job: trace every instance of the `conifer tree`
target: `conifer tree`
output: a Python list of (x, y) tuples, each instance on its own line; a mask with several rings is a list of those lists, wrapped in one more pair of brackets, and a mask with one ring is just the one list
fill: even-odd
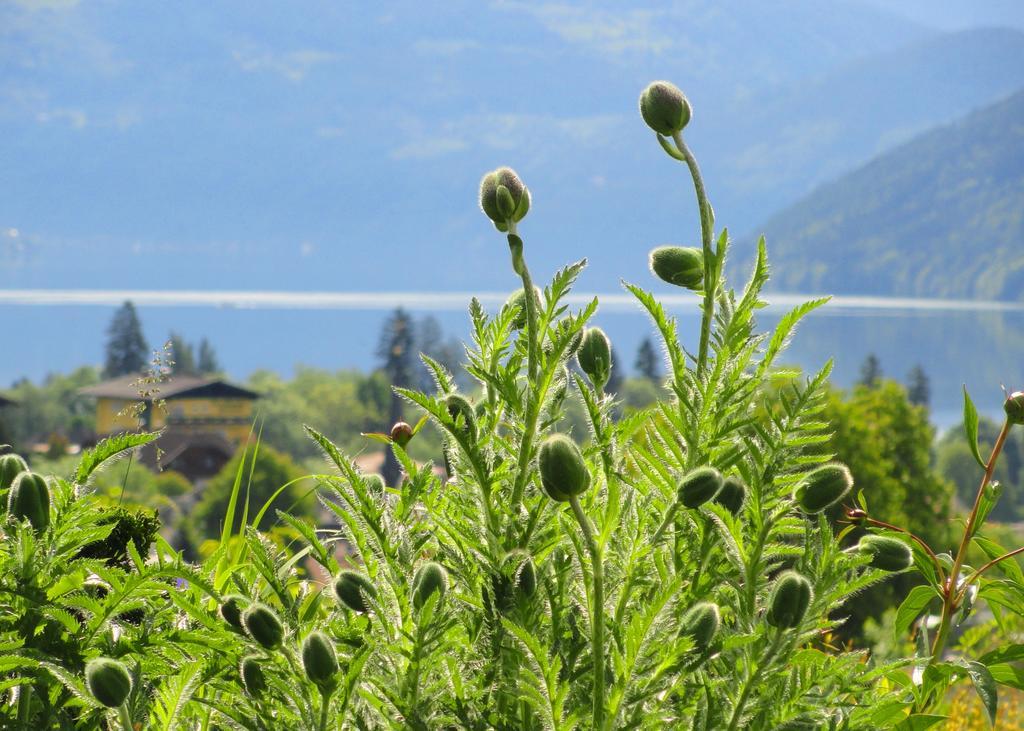
[(199, 373), (206, 375), (219, 373), (221, 369), (216, 353), (211, 343), (204, 337), (200, 342), (198, 352), (198, 359), (197, 368)]
[[(410, 315), (403, 308), (397, 308), (384, 324), (377, 349), (377, 355), (380, 360), (382, 370), (393, 387), (411, 387), (415, 385), (416, 369), (416, 361), (414, 324)], [(392, 485), (396, 483), (400, 475), (399, 465), (391, 450), (387, 450), (382, 473), (387, 484)], [(389, 425), (402, 420), (402, 402), (394, 392), (391, 396), (389, 416)]]
[(920, 364), (913, 367), (908, 376), (907, 390), (910, 403), (921, 406), (928, 407), (930, 402), (930, 381), (926, 373)]
[(149, 348), (142, 331), (142, 327), (133, 303), (127, 300), (116, 312), (108, 328), (108, 337), (106, 348), (104, 375), (109, 378), (138, 373), (144, 369), (149, 360)]
[(659, 381), (662, 374), (662, 366), (660, 357), (650, 337), (645, 337), (639, 345), (634, 366), (639, 375), (653, 382)]

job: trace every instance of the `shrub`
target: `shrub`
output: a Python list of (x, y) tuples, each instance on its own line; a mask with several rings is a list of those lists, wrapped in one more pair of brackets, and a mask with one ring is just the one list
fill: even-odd
[[(756, 334), (754, 320), (769, 273), (762, 240), (750, 280), (738, 293), (722, 277), (730, 238), (716, 226), (695, 158), (681, 135), (693, 112), (681, 92), (662, 81), (646, 91), (640, 108), (666, 154), (685, 165), (696, 191), (700, 225), (700, 282), (689, 281), (702, 314), (695, 353), (680, 345), (675, 322), (641, 286), (626, 284), (664, 341), (669, 397), (618, 420), (616, 397), (604, 391), (606, 342), (593, 335), (580, 360), (591, 379), (569, 372), (599, 306), (595, 299), (572, 312), (567, 298), (585, 262), (559, 270), (541, 296), (489, 315), (474, 299), (467, 370), (482, 390), (475, 404), (458, 392), (451, 372), (426, 356), (437, 391), (395, 390), (442, 432), (449, 481), (410, 459), (401, 442), (380, 434), (405, 474), (385, 491), (314, 427), (306, 430), (334, 469), (313, 477), (337, 527), (318, 529), (301, 514), (271, 509), (268, 500), (292, 482), (292, 469), (246, 484), (245, 457), (209, 487), (193, 520), (221, 539), (201, 565), (192, 566), (160, 539), (145, 558), (125, 539), (129, 561), (83, 556), (85, 548), (109, 541), (120, 522), (107, 520), (88, 490), (92, 474), (107, 460), (150, 441), (156, 435), (123, 435), (85, 455), (71, 480), (53, 479), (49, 526), (7, 520), (0, 551), (0, 643), (5, 648), (3, 688), (18, 688), (17, 703), (0, 704), (0, 719), (33, 728), (111, 728), (114, 711), (123, 728), (364, 729), (832, 729), (927, 728), (946, 688), (969, 676), (994, 716), (995, 678), (1013, 683), (1019, 644), (959, 663), (943, 656), (955, 617), (971, 614), (972, 586), (1016, 612), (1024, 583), (998, 545), (979, 543), (996, 557), (973, 571), (964, 566), (965, 550), (999, 496), (989, 483), (998, 448), (986, 464), (977, 453), (976, 415), (965, 409), (972, 453), (986, 470), (960, 551), (944, 563), (918, 536), (904, 536), (927, 583), (897, 611), (896, 629), (903, 629), (934, 600), (943, 604), (937, 634), (913, 662), (924, 672), (916, 685), (901, 662), (877, 666), (862, 652), (838, 652), (830, 643), (848, 599), (907, 563), (889, 534), (908, 532), (873, 518), (861, 498), (845, 515), (872, 534), (859, 551), (848, 526), (836, 532), (822, 512), (849, 491), (849, 474), (819, 450), (830, 428), (823, 419), (830, 363), (809, 378), (778, 388), (773, 375), (780, 354), (801, 318), (826, 300), (797, 306), (768, 334)], [(490, 222), (504, 236), (521, 291), (535, 291), (519, 226), (526, 223), (531, 194), (516, 173), (504, 167), (484, 177), (480, 203)], [(118, 677), (102, 691), (91, 668), (116, 660)], [(285, 546), (260, 531), (280, 523), (295, 540)], [(586, 427), (573, 429), (567, 415), (576, 400)], [(1005, 584), (983, 575), (990, 569), (1008, 572)]]

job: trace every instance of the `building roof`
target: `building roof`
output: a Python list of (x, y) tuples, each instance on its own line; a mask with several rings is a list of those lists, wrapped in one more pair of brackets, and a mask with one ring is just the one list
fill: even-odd
[(145, 400), (187, 398), (228, 398), (251, 399), (259, 398), (259, 394), (248, 389), (230, 383), (220, 377), (188, 376), (172, 376), (166, 383), (139, 386), (139, 381), (142, 376), (132, 374), (113, 379), (88, 387), (80, 389), (79, 393), (89, 396), (134, 400), (143, 400), (140, 394), (140, 389), (153, 391)]

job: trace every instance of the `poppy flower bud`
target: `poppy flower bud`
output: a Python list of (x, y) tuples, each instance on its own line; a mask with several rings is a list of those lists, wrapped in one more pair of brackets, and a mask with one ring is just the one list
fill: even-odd
[(723, 481), (721, 490), (714, 496), (714, 501), (726, 509), (734, 516), (738, 514), (742, 508), (747, 490), (746, 486), (742, 480), (736, 476), (729, 476)]
[(910, 546), (905, 542), (895, 537), (876, 535), (864, 535), (858, 543), (858, 551), (871, 557), (870, 566), (886, 571), (893, 572), (905, 570), (913, 564), (913, 556)]
[(407, 445), (414, 436), (412, 428), (409, 424), (403, 421), (398, 421), (392, 427), (390, 433), (391, 440), (403, 448)]
[(609, 380), (612, 365), (611, 358), (611, 343), (606, 334), (599, 328), (585, 328), (577, 353), (577, 359), (580, 367), (597, 389), (602, 389)]
[(42, 532), (48, 527), (50, 520), (50, 495), (48, 486), (44, 477), (38, 474), (28, 471), (23, 471), (15, 478), (9, 490), (7, 507), (9, 515), (18, 521), (28, 520), (36, 532)]
[(253, 656), (247, 656), (240, 662), (240, 675), (244, 689), (251, 697), (256, 698), (260, 697), (267, 689), (267, 685), (265, 675), (261, 666), (261, 662), (260, 658)]
[(503, 167), (484, 175), (480, 187), (480, 207), (500, 231), (507, 231), (509, 222), (518, 222), (527, 214), (530, 204), (530, 193), (516, 173), (511, 168)]
[(461, 430), (466, 436), (473, 437), (476, 435), (476, 422), (475, 411), (471, 403), (464, 397), (458, 394), (453, 393), (448, 395), (445, 400), (446, 407), (449, 415), (459, 428), (461, 420)]
[(639, 102), (641, 114), (646, 124), (660, 135), (671, 136), (683, 130), (690, 120), (692, 113), (691, 105), (681, 90), (672, 83), (664, 81), (655, 81), (648, 85), (641, 94)]
[(1006, 399), (1004, 403), (1004, 409), (1008, 423), (1019, 425), (1024, 425), (1024, 391), (1017, 391), (1010, 394)]
[(370, 605), (366, 598), (377, 599), (377, 590), (369, 578), (363, 574), (356, 571), (346, 569), (339, 572), (333, 586), (335, 594), (340, 601), (351, 610), (360, 613), (365, 613), (369, 611)]
[(716, 496), (723, 486), (723, 479), (721, 474), (717, 469), (707, 466), (692, 471), (682, 478), (678, 490), (678, 499), (683, 506), (691, 509), (699, 507)]
[(242, 613), (242, 623), (249, 636), (263, 647), (270, 650), (277, 648), (283, 640), (284, 630), (282, 624), (274, 611), (269, 607), (260, 603), (253, 603)]
[(14, 480), (19, 474), (29, 470), (28, 466), (22, 457), (16, 454), (0, 455), (0, 491), (10, 488)]
[(370, 494), (376, 496), (380, 496), (384, 494), (386, 485), (382, 476), (376, 473), (372, 473), (362, 477)]
[(852, 523), (858, 525), (862, 525), (866, 520), (868, 516), (867, 512), (859, 508), (851, 508), (847, 507), (844, 512), (846, 519)]
[(849, 492), (853, 485), (853, 478), (848, 468), (840, 463), (830, 463), (821, 466), (810, 472), (796, 490), (795, 497), (802, 511), (809, 514), (820, 513), (839, 501)]
[(90, 692), (98, 702), (109, 708), (118, 708), (127, 700), (132, 688), (132, 682), (130, 674), (124, 664), (117, 660), (100, 657), (88, 662), (85, 669), (86, 683)]
[(225, 596), (223, 603), (219, 607), (220, 616), (230, 625), (239, 630), (243, 629), (241, 604), (245, 601), (244, 597), (236, 594)]
[(714, 637), (720, 626), (719, 606), (709, 602), (701, 602), (690, 608), (682, 617), (679, 631), (682, 636), (688, 636), (693, 640), (695, 649), (699, 652), (704, 653), (711, 647)]
[(590, 486), (591, 478), (584, 459), (578, 447), (570, 438), (563, 434), (552, 434), (541, 445), (538, 458), (543, 490), (552, 499), (559, 502), (565, 502), (585, 492)]
[(447, 572), (441, 565), (435, 562), (427, 562), (417, 570), (413, 583), (413, 600), (414, 608), (419, 610), (435, 592), (439, 593), (439, 600), (443, 598), (447, 590)]
[(340, 668), (334, 644), (326, 634), (314, 630), (303, 642), (301, 655), (304, 670), (309, 680), (319, 686), (331, 685)]
[(805, 577), (794, 571), (785, 571), (777, 578), (771, 592), (766, 619), (771, 626), (783, 629), (796, 628), (801, 624), (810, 604), (812, 597), (812, 588), (810, 583)]
[(703, 254), (701, 250), (694, 247), (664, 246), (653, 249), (649, 256), (649, 265), (652, 272), (658, 277), (667, 283), (697, 291), (703, 287), (704, 277), (704, 269)]
[[(512, 328), (515, 330), (521, 330), (527, 327), (528, 314), (527, 311), (524, 290), (521, 288), (511, 294), (505, 303), (504, 307), (511, 309), (519, 308), (512, 322)], [(538, 287), (534, 287), (534, 293), (535, 311), (539, 312), (542, 308), (542, 295), (541, 291)]]

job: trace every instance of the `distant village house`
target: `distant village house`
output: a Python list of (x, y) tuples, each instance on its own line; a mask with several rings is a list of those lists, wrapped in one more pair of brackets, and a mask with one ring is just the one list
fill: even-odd
[[(180, 473), (193, 482), (205, 480), (219, 472), (249, 436), (254, 418), (254, 404), (259, 395), (252, 391), (230, 383), (219, 377), (176, 376), (167, 383), (144, 387), (154, 393), (139, 395), (139, 376), (128, 375), (82, 389), (81, 394), (96, 397), (96, 438), (100, 439), (110, 435), (139, 429), (141, 420), (143, 430), (164, 430), (156, 445), (160, 451), (151, 447), (143, 449), (140, 456), (142, 462), (152, 468), (170, 469)], [(143, 407), (141, 414), (132, 413), (132, 405), (141, 403)]]

